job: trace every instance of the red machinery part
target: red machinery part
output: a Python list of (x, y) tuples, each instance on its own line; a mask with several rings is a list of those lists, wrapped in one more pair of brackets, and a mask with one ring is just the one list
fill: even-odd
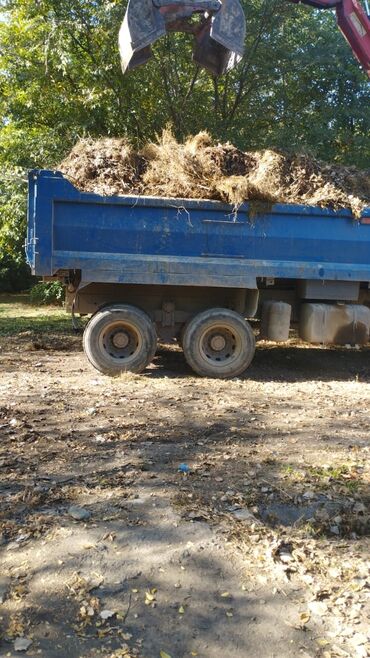
[(370, 21), (362, 7), (357, 0), (344, 0), (336, 7), (338, 24), (340, 28), (360, 63), (363, 67), (370, 79)]
[(336, 9), (337, 19), (338, 25), (360, 63), (370, 78), (370, 19), (358, 0), (289, 0), (292, 2), (306, 4), (319, 9)]

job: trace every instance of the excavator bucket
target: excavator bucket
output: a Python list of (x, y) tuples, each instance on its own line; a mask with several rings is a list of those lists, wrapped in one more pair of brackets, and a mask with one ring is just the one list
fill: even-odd
[(212, 17), (210, 26), (208, 25), (196, 35), (196, 45), (194, 51), (194, 60), (198, 65), (207, 69), (216, 76), (220, 75), (233, 68), (240, 62), (243, 56), (246, 33), (246, 23), (244, 13), (239, 0), (223, 0), (221, 9)]
[(129, 0), (126, 13), (120, 30), (119, 41), (122, 69), (124, 73), (148, 61), (152, 56), (151, 45), (168, 32), (176, 31), (192, 33), (195, 39), (194, 60), (198, 65), (207, 69), (215, 75), (219, 75), (232, 68), (240, 61), (244, 52), (245, 30), (245, 17), (239, 0)]

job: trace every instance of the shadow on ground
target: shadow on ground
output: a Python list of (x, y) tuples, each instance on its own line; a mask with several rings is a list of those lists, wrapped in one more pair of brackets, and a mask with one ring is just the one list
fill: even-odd
[[(305, 540), (325, 541), (329, 551), (342, 550), (343, 541), (355, 551), (369, 531), (365, 514), (369, 491), (364, 449), (368, 435), (368, 350), (355, 351), (260, 347), (254, 364), (245, 377), (227, 382), (194, 378), (179, 349), (160, 349), (154, 363), (143, 376), (126, 375), (111, 381), (89, 368), (82, 353), (68, 354), (56, 351), (1, 352), (0, 469), (2, 563), (10, 578), (2, 611), (3, 650), (11, 651), (14, 633), (34, 637), (33, 649), (53, 658), (89, 658), (128, 645), (132, 655), (154, 658), (163, 650), (174, 658), (196, 655), (219, 658), (313, 655), (312, 639), (323, 634), (322, 620), (312, 619), (308, 627), (300, 622), (302, 593), (284, 571), (284, 586), (271, 574), (262, 582), (245, 573), (257, 544), (276, 540), (294, 545)], [(90, 515), (86, 520), (73, 521), (69, 506), (78, 505)], [(184, 475), (177, 470), (182, 462), (190, 466), (190, 474)], [(114, 614), (104, 622), (99, 615), (104, 608)]]

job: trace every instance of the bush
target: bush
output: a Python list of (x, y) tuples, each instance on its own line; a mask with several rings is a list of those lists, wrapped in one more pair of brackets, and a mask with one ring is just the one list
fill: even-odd
[(33, 278), (31, 275), (30, 270), (26, 263), (22, 260), (18, 260), (9, 255), (2, 255), (0, 258), (0, 293), (8, 293), (21, 292), (30, 288)]
[(51, 281), (53, 282), (40, 283), (36, 284), (32, 289), (30, 295), (31, 302), (35, 304), (44, 305), (62, 305), (64, 301), (65, 297), (65, 286), (61, 282), (57, 281)]

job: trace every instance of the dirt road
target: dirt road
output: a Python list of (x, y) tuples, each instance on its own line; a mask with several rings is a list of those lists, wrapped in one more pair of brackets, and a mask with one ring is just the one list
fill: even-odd
[(27, 332), (0, 340), (0, 455), (1, 495), (0, 656), (15, 656), (26, 647), (25, 655), (65, 658), (121, 657), (288, 658), (299, 656), (352, 656), (360, 658), (369, 655), (369, 595), (368, 561), (370, 351), (308, 349), (297, 342), (283, 348), (261, 343), (253, 365), (245, 378), (225, 382), (194, 378), (178, 348), (161, 349), (153, 365), (142, 375), (109, 379), (92, 370), (80, 349), (80, 337), (45, 334), (39, 337)]

